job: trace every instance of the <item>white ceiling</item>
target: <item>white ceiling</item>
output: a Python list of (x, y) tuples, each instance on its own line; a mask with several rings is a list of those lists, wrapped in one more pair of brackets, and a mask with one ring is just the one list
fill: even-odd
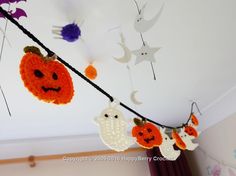
[[(45, 2), (34, 0), (30, 0), (26, 3), (22, 2), (16, 6), (23, 8), (28, 13), (28, 18), (22, 18), (18, 21), (22, 24), (58, 55), (82, 72), (87, 65), (89, 57), (95, 59), (95, 66), (98, 71), (98, 77), (94, 82), (99, 85), (112, 95), (147, 117), (161, 123), (168, 125), (179, 125), (185, 122), (188, 117), (190, 109), (190, 100), (196, 100), (202, 110), (236, 84), (235, 74), (236, 56), (235, 48), (236, 44), (236, 20), (236, 0), (230, 0), (197, 0), (180, 0), (176, 1), (168, 0), (148, 0), (146, 19), (151, 18), (165, 2), (164, 10), (157, 24), (149, 31), (144, 34), (145, 39), (152, 47), (162, 47), (156, 54), (155, 71), (157, 75), (157, 81), (153, 80), (150, 63), (144, 62), (136, 66), (134, 64), (134, 56), (129, 64), (131, 71), (134, 89), (139, 90), (138, 97), (144, 104), (135, 107), (129, 98), (132, 88), (126, 64), (120, 64), (114, 60), (112, 56), (119, 56), (123, 54), (121, 48), (117, 44), (120, 40), (119, 33), (123, 32), (128, 47), (132, 50), (140, 48), (142, 44), (139, 35), (134, 29), (133, 24), (137, 11), (133, 0), (79, 0), (53, 0)], [(108, 105), (108, 99), (75, 74), (70, 72), (74, 82), (75, 94), (71, 104), (60, 106), (45, 103), (32, 96), (23, 85), (19, 72), (19, 64), (22, 57), (24, 45), (36, 45), (13, 25), (9, 23), (7, 30), (7, 36), (12, 46), (5, 44), (0, 70), (0, 83), (5, 92), (13, 116), (9, 118), (2, 96), (0, 96), (0, 140), (36, 138), (59, 136), (98, 134), (98, 128), (93, 122), (94, 117), (98, 115)], [(74, 20), (85, 21), (81, 27), (82, 33), (82, 40), (72, 43), (53, 38), (51, 31), (53, 25), (65, 25)], [(136, 117), (120, 107), (128, 119)], [(4, 29), (4, 20), (0, 19), (0, 27)], [(138, 0), (140, 5), (147, 1)], [(213, 117), (208, 123), (214, 123)]]

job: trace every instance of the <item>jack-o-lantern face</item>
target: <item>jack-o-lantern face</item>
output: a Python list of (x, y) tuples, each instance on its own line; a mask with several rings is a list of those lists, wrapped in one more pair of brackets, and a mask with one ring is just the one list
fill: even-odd
[(191, 136), (194, 136), (195, 138), (198, 137), (198, 133), (196, 129), (194, 127), (187, 125), (189, 126), (185, 126), (184, 129), (185, 133), (186, 133)]
[[(162, 137), (160, 132), (158, 128), (154, 125), (151, 123), (144, 122), (140, 123), (139, 121), (139, 126), (136, 122), (137, 126), (133, 127), (132, 132), (132, 136), (135, 137), (136, 137), (136, 142), (143, 147), (149, 149), (154, 147), (157, 146), (161, 145), (162, 141)], [(134, 120), (137, 121), (137, 120), (138, 119)]]
[(35, 54), (31, 52), (27, 52), (23, 57), (20, 64), (20, 71), (21, 77), (24, 82), (25, 87), (37, 97), (41, 100), (57, 104), (65, 104), (71, 101), (74, 93), (73, 85), (72, 80), (69, 73), (66, 69), (62, 64), (58, 62), (53, 60), (47, 61), (41, 55)]

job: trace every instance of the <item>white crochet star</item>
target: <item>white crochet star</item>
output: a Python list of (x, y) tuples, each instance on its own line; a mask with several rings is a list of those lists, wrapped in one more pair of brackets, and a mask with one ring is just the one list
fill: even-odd
[(135, 50), (131, 52), (135, 55), (136, 55), (136, 59), (135, 64), (138, 64), (144, 61), (156, 62), (154, 61), (156, 61), (154, 55), (160, 48), (161, 47), (152, 47), (154, 48), (149, 47), (147, 43), (145, 42), (139, 50)]

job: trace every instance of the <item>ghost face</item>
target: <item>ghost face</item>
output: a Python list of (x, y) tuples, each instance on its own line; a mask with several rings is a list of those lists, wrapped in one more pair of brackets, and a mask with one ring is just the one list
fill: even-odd
[(127, 133), (127, 128), (128, 124), (123, 115), (119, 110), (113, 107), (109, 107), (102, 112), (100, 116), (95, 119), (100, 128), (100, 136), (103, 142), (110, 148), (117, 151), (123, 151), (129, 148), (130, 145), (134, 144), (134, 139), (128, 136)]
[(195, 137), (194, 136), (190, 136), (185, 132), (184, 131), (182, 128), (179, 134), (179, 135), (183, 141), (186, 145), (186, 149), (189, 150), (193, 151), (194, 150), (198, 147), (199, 144), (195, 143), (192, 142), (192, 141)]
[[(124, 126), (122, 127), (126, 126), (126, 122), (124, 118), (122, 113), (118, 110), (115, 108), (110, 107), (102, 111), (101, 115), (94, 120), (99, 124), (103, 126), (104, 124), (107, 128), (109, 127), (112, 131), (112, 129), (115, 130), (115, 125), (119, 125), (119, 127)], [(113, 132), (115, 132), (114, 130)]]
[(154, 17), (149, 20), (144, 19), (144, 13), (146, 5), (146, 3), (141, 9), (139, 12), (139, 13), (136, 17), (134, 23), (134, 27), (136, 31), (142, 33), (146, 32), (152, 28), (160, 17), (164, 7), (164, 6), (163, 4), (159, 11)]

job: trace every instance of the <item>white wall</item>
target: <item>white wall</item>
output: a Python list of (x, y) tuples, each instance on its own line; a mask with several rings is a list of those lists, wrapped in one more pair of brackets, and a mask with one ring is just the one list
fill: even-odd
[[(108, 175), (117, 176), (150, 176), (149, 169), (147, 161), (138, 161), (134, 162), (128, 161), (94, 161), (94, 157), (87, 158), (92, 160), (90, 161), (81, 161), (73, 162), (63, 161), (63, 159), (59, 160), (43, 161), (37, 162), (36, 168), (30, 168), (27, 163), (10, 165), (0, 165), (0, 175), (3, 176), (96, 176), (110, 176)], [(135, 159), (132, 157), (147, 157), (145, 152), (136, 153), (138, 152), (134, 152), (124, 155), (125, 154), (108, 155), (112, 158), (122, 158), (123, 156), (130, 157), (129, 159)], [(103, 157), (97, 156), (99, 160)]]
[[(190, 160), (193, 171), (195, 176), (207, 176), (210, 171), (217, 165), (221, 167), (221, 176), (231, 176), (228, 171), (229, 167), (226, 166), (232, 166), (236, 167), (236, 154), (233, 153), (236, 148), (236, 140), (235, 136), (236, 132), (236, 114), (234, 114), (229, 117), (225, 119), (225, 120), (206, 130), (199, 137), (198, 141), (200, 145), (200, 149), (196, 149), (194, 152), (190, 152), (188, 156)], [(219, 163), (214, 160), (220, 161)], [(234, 171), (236, 175), (236, 170), (234, 170)], [(204, 152), (201, 151), (206, 151)]]

